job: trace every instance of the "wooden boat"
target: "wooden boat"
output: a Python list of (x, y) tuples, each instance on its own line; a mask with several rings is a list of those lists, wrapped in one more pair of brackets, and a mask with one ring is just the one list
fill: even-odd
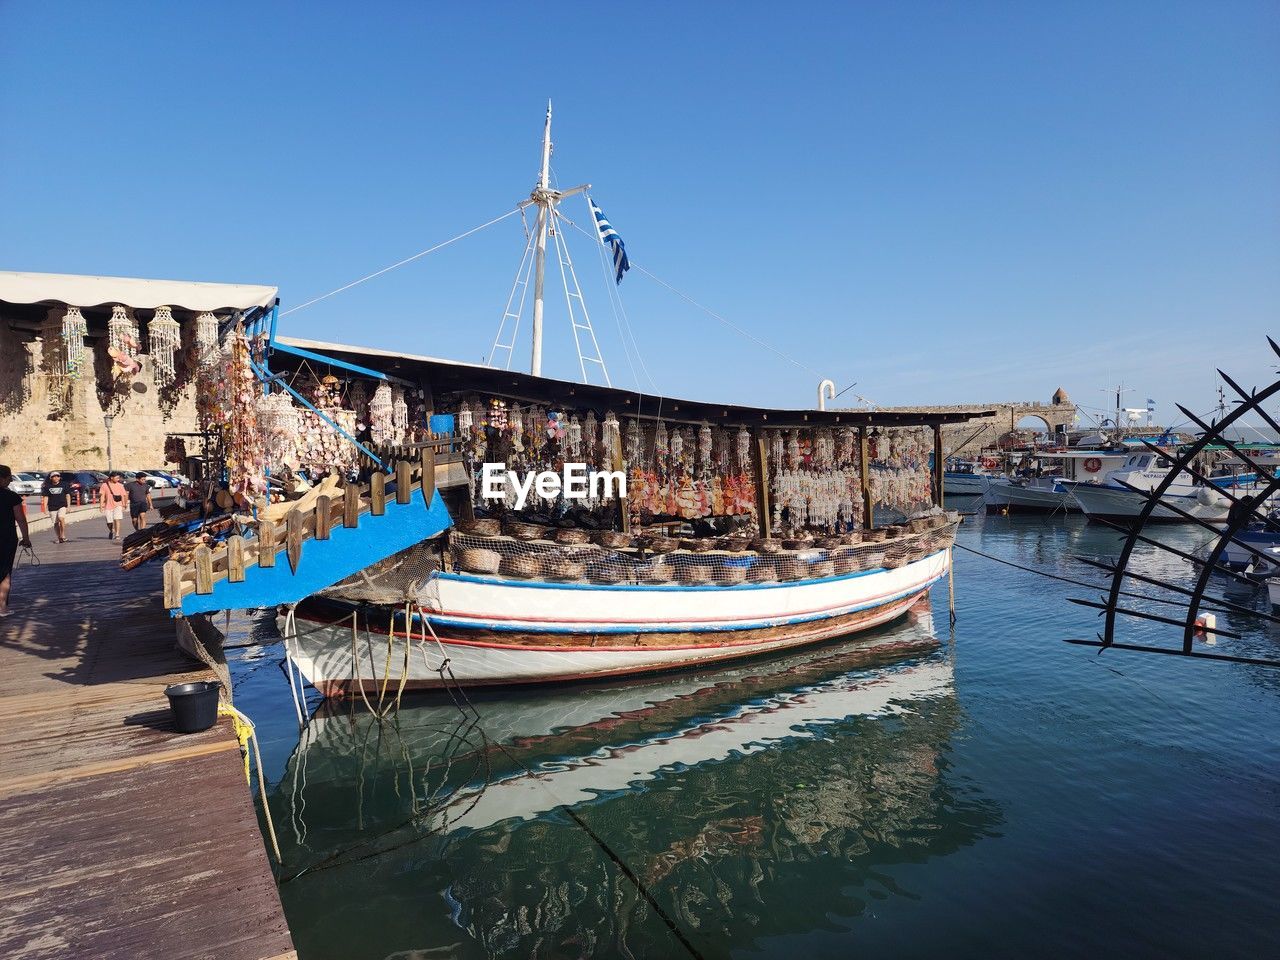
[[(441, 687), (447, 684), (488, 685), (571, 681), (655, 672), (771, 653), (848, 635), (886, 623), (906, 613), (932, 585), (947, 574), (954, 521), (926, 533), (900, 538), (900, 556), (913, 558), (890, 568), (880, 543), (860, 546), (866, 569), (781, 582), (694, 585), (644, 582), (570, 583), (448, 571), (436, 572), (420, 605), (392, 605), (378, 607), (352, 634), (357, 605), (325, 597), (305, 602), (296, 612), (300, 626), (291, 653), (306, 680), (327, 696), (343, 695), (362, 683), (366, 691)], [(824, 571), (834, 566), (823, 549), (796, 560), (801, 566)], [(751, 553), (739, 561), (749, 568), (774, 561)]]
[[(563, 242), (570, 223), (557, 218), (556, 205), (587, 187), (556, 191), (549, 184), (550, 115), (547, 111), (541, 180), (527, 201), (538, 213), (493, 350), (507, 365), (481, 365), (275, 336), (274, 317), (245, 332), (231, 358), (250, 356), (249, 339), (266, 342), (264, 366), (250, 365), (271, 390), (287, 391), (359, 450), (360, 477), (324, 443), (309, 443), (307, 469), (331, 485), (312, 499), (254, 503), (226, 543), (194, 547), (190, 563), (173, 560), (166, 568), (166, 605), (186, 616), (239, 607), (291, 607), (285, 631), (289, 665), (322, 694), (384, 697), (417, 688), (542, 683), (637, 675), (774, 653), (863, 631), (903, 616), (948, 570), (958, 515), (943, 513), (942, 426), (985, 416), (986, 411), (773, 410), (642, 394), (611, 386)], [(540, 367), (546, 244), (551, 238), (560, 252), (567, 299), (582, 313), (573, 322), (583, 382), (543, 378)], [(533, 287), (533, 360), (528, 374), (511, 370), (510, 363), (525, 285)], [(625, 480), (617, 491), (570, 495), (569, 467)], [(600, 242), (616, 243), (617, 281), (627, 267), (620, 240), (592, 202)], [(876, 508), (898, 511), (907, 521), (879, 531), (870, 529)], [(530, 483), (509, 485), (490, 491), (490, 476), (521, 474)], [(563, 469), (563, 486), (544, 494), (541, 481)], [(371, 447), (341, 428), (365, 422)], [(526, 503), (535, 473), (539, 479), (532, 507)]]

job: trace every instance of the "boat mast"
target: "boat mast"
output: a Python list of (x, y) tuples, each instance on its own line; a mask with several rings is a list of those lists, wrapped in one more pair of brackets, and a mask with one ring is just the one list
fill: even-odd
[(538, 183), (531, 195), (531, 201), (539, 206), (536, 227), (534, 302), (533, 306), (531, 375), (541, 376), (543, 329), (545, 268), (547, 239), (554, 202), (554, 198), (549, 188), (549, 164), (551, 149), (550, 137), (552, 113), (552, 106), (549, 98), (545, 120), (541, 169)]

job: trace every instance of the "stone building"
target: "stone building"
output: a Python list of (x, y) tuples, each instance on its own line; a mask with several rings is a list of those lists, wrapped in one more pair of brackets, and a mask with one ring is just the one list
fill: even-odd
[(20, 470), (133, 468), (142, 469), (162, 467), (166, 435), (198, 430), (193, 381), (200, 361), (199, 328), (230, 323), (237, 313), (264, 311), (275, 307), (275, 287), (26, 273), (0, 272), (0, 461)]

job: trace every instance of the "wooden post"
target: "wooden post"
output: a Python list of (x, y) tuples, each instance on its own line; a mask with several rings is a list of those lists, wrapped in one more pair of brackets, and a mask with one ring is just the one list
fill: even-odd
[(327, 495), (319, 495), (316, 500), (315, 513), (315, 540), (326, 540), (330, 538), (330, 534), (332, 518), (332, 498)]
[(286, 517), (286, 553), (292, 571), (296, 573), (297, 568), (300, 561), (304, 531), (304, 515), (296, 508), (289, 511)]
[(396, 504), (408, 504), (411, 499), (412, 491), (411, 468), (410, 464), (407, 460), (401, 459), (395, 464), (396, 490)]
[(385, 514), (386, 495), (385, 490), (385, 474), (378, 470), (371, 475), (370, 480), (371, 514), (375, 516), (381, 516)]
[(195, 549), (193, 557), (195, 569), (195, 575), (196, 593), (203, 595), (211, 594), (213, 590), (213, 579), (212, 556), (210, 549), (207, 545), (202, 544)]
[(174, 610), (181, 608), (182, 592), (182, 564), (175, 560), (167, 560), (163, 568), (163, 596), (166, 609)]
[(435, 452), (434, 447), (424, 446), (421, 450), (420, 468), (421, 472), (420, 487), (425, 505), (430, 506), (435, 493)]
[(943, 459), (942, 429), (941, 424), (935, 424), (933, 428), (934, 436), (934, 469), (933, 474), (934, 502), (936, 506), (940, 507), (944, 506), (944, 471), (945, 467)]
[(754, 444), (752, 445), (754, 470), (756, 478), (756, 506), (761, 537), (770, 538), (772, 533), (771, 506), (769, 492), (768, 459), (767, 443), (762, 431), (756, 435)]
[(229, 582), (243, 582), (245, 578), (244, 540), (239, 534), (228, 537), (227, 544), (228, 576)]
[(258, 524), (258, 542), (257, 565), (261, 567), (275, 567), (276, 527), (271, 520), (261, 519)]
[(348, 483), (344, 489), (344, 508), (343, 525), (348, 528), (353, 529), (357, 527), (360, 510), (360, 486), (356, 483)]
[[(619, 523), (619, 530), (625, 534), (630, 533), (629, 498), (624, 494), (618, 497)], [(610, 470), (625, 473), (621, 447), (619, 443), (614, 450)]]
[(874, 528), (873, 511), (874, 507), (870, 485), (869, 468), (869, 445), (866, 427), (859, 427), (859, 450), (860, 480), (863, 503), (864, 518), (863, 525), (864, 529), (870, 529)]

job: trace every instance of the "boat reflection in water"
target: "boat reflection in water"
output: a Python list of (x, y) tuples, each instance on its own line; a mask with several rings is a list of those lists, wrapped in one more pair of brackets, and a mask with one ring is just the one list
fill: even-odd
[[(548, 956), (679, 956), (686, 951), (636, 887), (639, 883), (703, 956), (722, 956), (770, 936), (801, 934), (862, 912), (861, 884), (878, 898), (898, 892), (884, 869), (948, 854), (992, 832), (1000, 812), (970, 784), (949, 782), (946, 766), (950, 738), (961, 720), (949, 654), (936, 640), (926, 599), (900, 624), (789, 657), (661, 680), (472, 697), (476, 712), (464, 714), (448, 699), (405, 704), (397, 717), (379, 724), (367, 713), (331, 708), (312, 719), (274, 794), (272, 804), (285, 855), (283, 898), (303, 957)], [(637, 879), (629, 880), (610, 855), (625, 863)]]

